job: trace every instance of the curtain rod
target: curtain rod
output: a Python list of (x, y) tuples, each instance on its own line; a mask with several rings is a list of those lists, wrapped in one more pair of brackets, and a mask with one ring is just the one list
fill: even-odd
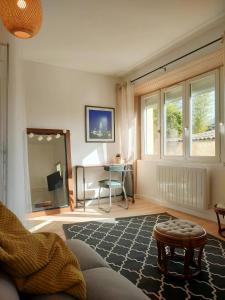
[(196, 49), (181, 56), (165, 64), (160, 66), (155, 69), (144, 74), (130, 81), (132, 83), (133, 83), (138, 80), (161, 69), (167, 70), (165, 68), (169, 65), (182, 59), (194, 53), (211, 45), (215, 43), (224, 39), (224, 36), (221, 37), (216, 39)]

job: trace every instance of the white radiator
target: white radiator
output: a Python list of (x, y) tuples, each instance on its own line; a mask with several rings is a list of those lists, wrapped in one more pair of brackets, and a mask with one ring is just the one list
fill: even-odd
[(207, 168), (180, 167), (164, 165), (157, 165), (157, 177), (158, 189), (159, 195), (161, 200), (170, 202), (171, 203), (185, 206), (193, 208), (203, 209), (207, 209), (209, 204), (208, 201), (208, 186)]

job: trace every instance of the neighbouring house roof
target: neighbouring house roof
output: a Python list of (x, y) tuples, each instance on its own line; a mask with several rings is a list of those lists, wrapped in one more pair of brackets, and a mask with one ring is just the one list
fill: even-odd
[[(194, 141), (211, 140), (215, 140), (215, 130), (211, 130), (209, 131), (200, 133), (192, 134), (192, 140)], [(176, 137), (172, 138), (168, 138), (167, 141), (170, 142), (181, 142), (182, 140), (182, 138), (179, 138)]]
[(215, 138), (215, 130), (210, 130), (210, 131), (194, 134), (192, 134), (192, 140), (214, 140)]

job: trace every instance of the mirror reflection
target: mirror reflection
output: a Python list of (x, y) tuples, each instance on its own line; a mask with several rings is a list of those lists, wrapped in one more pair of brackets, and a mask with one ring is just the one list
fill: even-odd
[(27, 135), (28, 145), (28, 158), (30, 182), (31, 193), (32, 211), (37, 211), (68, 206), (68, 196), (66, 176), (67, 172), (66, 165), (65, 136), (60, 134), (48, 135), (30, 133)]

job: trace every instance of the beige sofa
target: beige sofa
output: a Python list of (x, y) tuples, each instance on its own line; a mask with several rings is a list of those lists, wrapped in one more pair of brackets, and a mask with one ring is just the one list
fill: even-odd
[[(87, 300), (149, 300), (149, 298), (139, 289), (124, 277), (110, 268), (106, 261), (102, 258), (91, 248), (84, 242), (79, 240), (67, 240), (68, 245), (78, 258), (87, 286)], [(36, 296), (19, 294), (13, 282), (9, 276), (0, 270), (0, 299), (3, 300), (74, 300), (74, 298), (63, 293), (60, 293), (52, 295), (42, 295)]]

